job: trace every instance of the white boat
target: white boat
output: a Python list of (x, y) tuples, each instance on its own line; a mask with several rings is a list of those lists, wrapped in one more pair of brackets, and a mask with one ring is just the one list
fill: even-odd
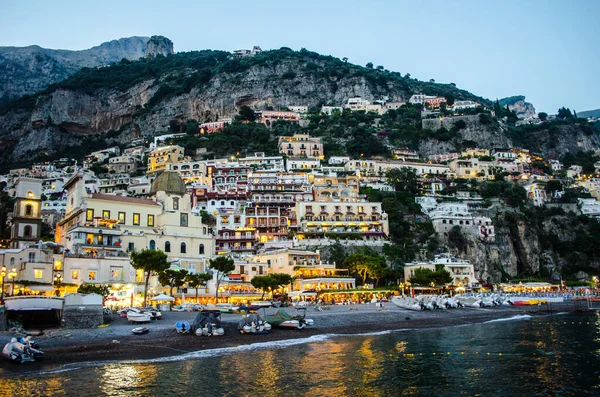
[(403, 309), (418, 311), (424, 310), (424, 306), (422, 302), (417, 301), (417, 300), (410, 297), (393, 297), (392, 299), (392, 303), (393, 303), (397, 306)]
[(151, 322), (152, 318), (152, 317), (151, 313), (147, 312), (142, 312), (136, 309), (130, 309), (127, 313), (127, 320), (131, 323), (140, 323)]
[(13, 362), (20, 363), (35, 361), (35, 358), (43, 358), (43, 352), (37, 349), (34, 349), (28, 345), (18, 342), (16, 338), (12, 338), (10, 342), (5, 345), (2, 351), (2, 356), (6, 359)]
[(273, 302), (269, 301), (252, 301), (247, 305), (250, 306), (265, 307), (265, 308), (274, 306), (273, 305)]

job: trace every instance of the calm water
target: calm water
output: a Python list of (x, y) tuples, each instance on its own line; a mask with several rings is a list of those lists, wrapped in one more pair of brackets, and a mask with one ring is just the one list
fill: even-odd
[(31, 374), (9, 378), (6, 373), (0, 375), (0, 396), (38, 395), (51, 396), (167, 396), (184, 395), (207, 396), (303, 396), (447, 396), (464, 395), (533, 396), (567, 396), (600, 395), (600, 316), (558, 316), (548, 318), (533, 318), (431, 330), (395, 332), (375, 335), (337, 336), (327, 335), (311, 338), (303, 344), (298, 341), (197, 353), (195, 357), (180, 357), (178, 361), (143, 363), (114, 363), (92, 366), (79, 365), (60, 372), (45, 374)]

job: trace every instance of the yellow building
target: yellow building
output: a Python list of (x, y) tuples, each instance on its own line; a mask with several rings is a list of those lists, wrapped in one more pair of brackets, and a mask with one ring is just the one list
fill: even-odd
[(312, 138), (307, 134), (295, 134), (291, 137), (279, 137), (279, 145), (278, 143), (279, 152), (288, 156), (289, 157), (301, 157), (318, 158), (322, 159), (324, 156), (323, 145), (320, 138)]
[(177, 145), (172, 145), (168, 146), (163, 146), (157, 148), (151, 152), (148, 158), (148, 163), (147, 172), (155, 174), (165, 169), (165, 165), (169, 159), (175, 163), (185, 160), (184, 152), (184, 148)]

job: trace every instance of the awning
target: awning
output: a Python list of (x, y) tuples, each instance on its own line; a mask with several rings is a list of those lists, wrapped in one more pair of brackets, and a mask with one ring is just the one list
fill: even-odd
[(53, 291), (54, 289), (55, 288), (51, 286), (39, 285), (33, 285), (26, 287), (26, 288), (32, 291)]
[(174, 298), (170, 296), (163, 294), (161, 294), (150, 299), (150, 301), (174, 301)]

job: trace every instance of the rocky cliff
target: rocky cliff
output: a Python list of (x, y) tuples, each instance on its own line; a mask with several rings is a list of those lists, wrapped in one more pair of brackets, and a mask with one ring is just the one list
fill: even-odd
[(145, 53), (145, 57), (155, 57), (159, 55), (166, 56), (174, 54), (173, 42), (167, 38), (162, 36), (152, 36), (147, 43), (147, 47)]
[[(32, 94), (45, 89), (50, 85), (64, 80), (84, 67), (92, 68), (109, 65), (122, 59), (135, 60), (147, 54), (148, 37), (130, 37), (110, 41), (86, 50), (76, 51), (47, 49), (38, 46), (18, 47), (0, 47), (0, 102)], [(166, 55), (174, 53), (172, 43), (167, 39), (161, 36), (152, 36), (151, 54), (159, 54)]]
[(536, 117), (537, 115), (536, 111), (534, 107), (531, 103), (525, 101), (525, 96), (514, 96), (512, 97), (503, 98), (499, 100), (499, 104), (503, 107), (508, 106), (510, 110), (515, 112), (518, 118), (522, 119)]
[[(239, 60), (231, 60), (231, 54), (221, 51), (203, 51), (148, 58), (135, 62), (122, 62), (111, 67), (84, 70), (34, 97), (12, 103), (0, 113), (0, 141), (13, 145), (13, 158), (32, 156), (41, 151), (52, 153), (71, 139), (76, 143), (79, 135), (118, 131), (120, 141), (126, 141), (140, 133), (148, 137), (167, 130), (171, 124), (194, 120), (202, 122), (236, 114), (243, 104), (259, 109), (299, 104), (317, 107), (325, 104), (340, 105), (349, 98), (358, 96), (371, 101), (385, 97), (406, 99), (415, 91), (451, 95), (458, 99), (486, 100), (448, 84), (425, 83), (394, 72), (366, 68), (350, 64), (336, 58), (321, 55), (304, 50), (297, 52), (284, 48)], [(36, 139), (42, 130), (46, 139)]]

